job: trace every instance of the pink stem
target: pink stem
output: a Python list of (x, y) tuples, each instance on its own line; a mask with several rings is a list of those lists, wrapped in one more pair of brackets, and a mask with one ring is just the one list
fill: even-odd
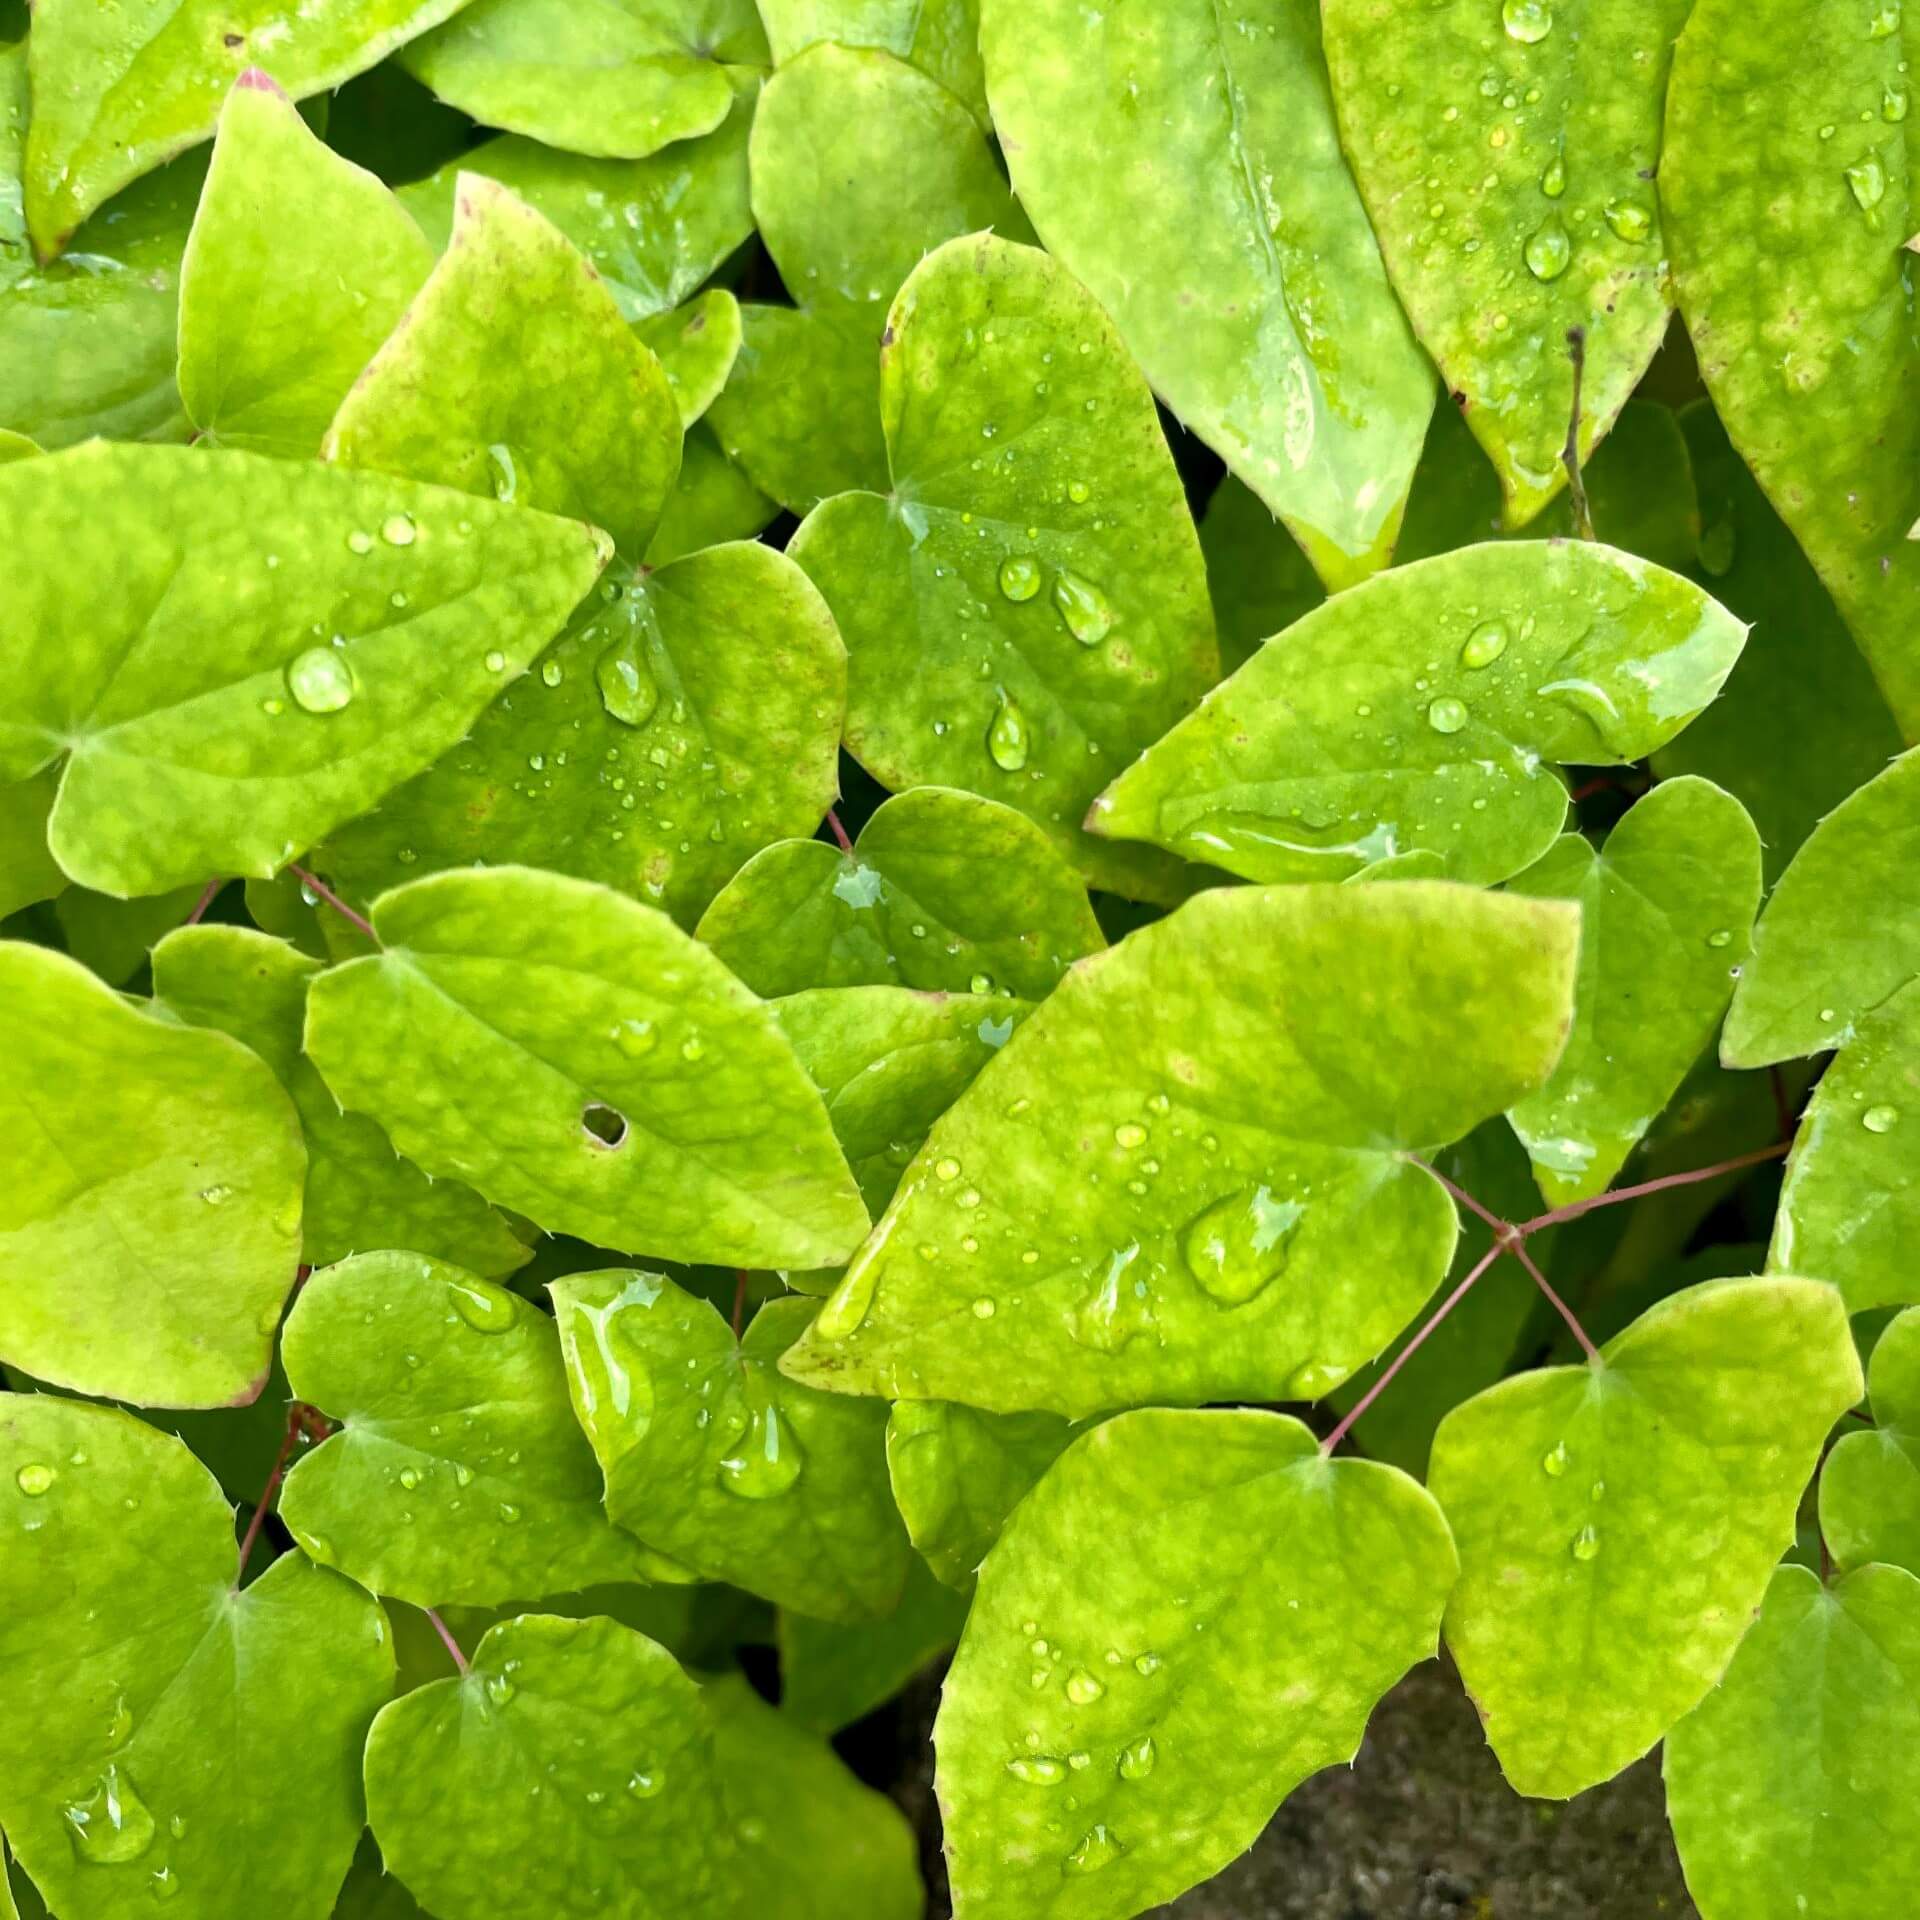
[(190, 926), (198, 924), (225, 883), (224, 877), (217, 876), (209, 881), (183, 924)]
[(1528, 1250), (1523, 1238), (1516, 1236), (1511, 1242), (1512, 1250), (1532, 1278), (1537, 1288), (1560, 1315), (1576, 1339), (1590, 1363), (1600, 1364), (1600, 1355), (1571, 1309), (1552, 1286)]
[(309, 871), (296, 865), (289, 864), (288, 870), (319, 898), (340, 914), (359, 930), (377, 947), (381, 944), (371, 923), (347, 904), (325, 884)]
[(1507, 1248), (1507, 1242), (1497, 1239), (1429, 1319), (1393, 1359), (1374, 1383), (1340, 1421), (1320, 1447), (1323, 1457), (1330, 1455), (1356, 1422), (1394, 1378), (1411, 1356), (1445, 1319)]
[(439, 1636), (461, 1674), (465, 1675), (469, 1669), (469, 1663), (458, 1643), (440, 1615), (434, 1608), (423, 1608), (425, 1616)]
[(1429, 1173), (1456, 1201), (1480, 1218), (1498, 1236), (1513, 1236), (1529, 1229), (1517, 1228), (1493, 1213), (1474, 1196), (1443, 1173), (1434, 1165), (1415, 1156), (1410, 1156), (1413, 1163)]
[(1700, 1182), (1779, 1158), (1789, 1151), (1787, 1143), (1781, 1143), (1704, 1168), (1669, 1175), (1623, 1188), (1615, 1189), (1549, 1211), (1524, 1224), (1518, 1232), (1528, 1235), (1578, 1217), (1597, 1208), (1643, 1197), (1655, 1192)]
[(826, 814), (826, 820), (842, 852), (850, 856), (853, 852), (853, 844), (835, 810), (829, 808)]
[(731, 1317), (732, 1332), (737, 1343), (742, 1333), (745, 1306), (749, 1282), (749, 1272), (743, 1269), (736, 1269), (737, 1281)]
[(238, 1589), (282, 1478), (303, 1423), (303, 1408), (298, 1401), (289, 1406), (285, 1433), (265, 1486), (255, 1507), (240, 1545), (234, 1587)]

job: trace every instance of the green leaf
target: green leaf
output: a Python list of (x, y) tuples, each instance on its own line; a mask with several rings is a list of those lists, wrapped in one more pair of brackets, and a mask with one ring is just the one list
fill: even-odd
[(37, 267), (33, 262), (20, 200), (28, 104), (26, 47), (0, 48), (0, 422), (54, 449), (99, 433), (111, 438), (184, 437), (187, 427), (174, 383), (178, 271), (206, 168), (204, 155), (189, 156), (137, 183), (76, 235), (68, 258)]
[[(470, 1671), (410, 1691), (381, 1710), (366, 1744), (368, 1816), (389, 1870), (440, 1920), (549, 1920), (557, 1913), (590, 1910), (608, 1920), (720, 1920), (734, 1912), (725, 1882), (735, 1844), (729, 1827), (713, 1817), (724, 1791), (702, 1692), (664, 1648), (612, 1620), (531, 1614), (505, 1621), (489, 1630), (473, 1653)], [(449, 1817), (450, 1810), (482, 1810), (486, 1818)]]
[(180, 1442), (119, 1411), (42, 1396), (0, 1396), (0, 1491), (10, 1543), (0, 1562), (0, 1663), (10, 1708), (0, 1740), (0, 1819), (21, 1862), (62, 1920), (130, 1920), (183, 1893), (180, 1912), (222, 1916), (261, 1913), (325, 1920), (363, 1824), (357, 1762), (368, 1724), (393, 1683), (394, 1663), (380, 1606), (347, 1582), (292, 1553), (238, 1593), (232, 1515), (215, 1482)]
[(191, 884), (160, 895), (124, 900), (79, 887), (66, 887), (54, 902), (54, 915), (69, 953), (111, 986), (125, 986), (147, 964), (149, 947), (156, 940), (183, 922), (204, 890)]
[(829, 1747), (761, 1700), (744, 1677), (734, 1673), (707, 1685), (702, 1696), (713, 1717), (715, 1755), (724, 1777), (724, 1803), (739, 1837), (737, 1911), (750, 1915), (780, 1914), (784, 1920), (920, 1920), (926, 1908), (915, 1833), (894, 1803), (857, 1780)]
[(1239, 17), (1206, 0), (1088, 13), (1076, 0), (983, 0), (982, 45), (994, 118), (1021, 198), (1050, 250), (1105, 309), (1166, 404), (1286, 521), (1329, 586), (1347, 585), (1382, 564), (1390, 553), (1432, 403), (1432, 375), (1392, 295), (1373, 233), (1339, 147), (1316, 6), (1296, 0)]
[(0, 778), (21, 779), (68, 755), (49, 830), (55, 858), (74, 880), (118, 895), (156, 893), (223, 873), (269, 874), (457, 740), (504, 683), (535, 657), (605, 561), (604, 538), (592, 529), (394, 479), (234, 452), (94, 445), (0, 468), (0, 520), (16, 533), (10, 616), (41, 642), (0, 658)]
[(1807, 1569), (1787, 1566), (1775, 1572), (1761, 1612), (1720, 1685), (1668, 1738), (1664, 1760), (1667, 1806), (1690, 1892), (1704, 1920), (1840, 1920), (1844, 1915), (1897, 1914), (1909, 1900), (1914, 1871), (1909, 1820), (1920, 1782), (1920, 1582), (1905, 1570), (1877, 1565), (1851, 1574), (1828, 1589)]
[(635, 322), (636, 336), (658, 359), (673, 391), (683, 429), (701, 418), (722, 391), (740, 349), (742, 329), (739, 305), (731, 293), (717, 287), (701, 293), (685, 305)]
[(1608, 1345), (1595, 1365), (1548, 1368), (1504, 1381), (1452, 1412), (1435, 1438), (1429, 1482), (1459, 1541), (1461, 1575), (1447, 1613), (1447, 1640), (1509, 1782), (1524, 1795), (1564, 1799), (1609, 1778), (1656, 1742), (1719, 1681), (1794, 1533), (1794, 1512), (1831, 1425), (1861, 1393), (1860, 1372), (1838, 1292), (1820, 1282), (1780, 1278), (1710, 1281), (1660, 1302)]
[(870, 817), (850, 855), (813, 839), (788, 840), (766, 848), (736, 874), (702, 917), (697, 934), (755, 991), (772, 997), (816, 987), (885, 985), (1043, 999), (1074, 961), (1105, 946), (1081, 880), (1042, 830), (1011, 808), (960, 790), (923, 786), (888, 800)]
[(747, 142), (752, 113), (743, 103), (713, 132), (636, 161), (608, 161), (561, 153), (521, 138), (506, 136), (469, 149), (399, 196), (437, 248), (446, 245), (452, 229), (458, 177), (476, 172), (496, 181), (552, 222), (588, 257), (629, 322), (668, 309), (687, 299), (722, 261), (754, 232), (748, 194)]
[(283, 94), (257, 69), (248, 69), (228, 95), (181, 273), (178, 380), (182, 401), (198, 437), (266, 453), (312, 455), (343, 396), (397, 321), (432, 266), (433, 256), (418, 228), (378, 179), (327, 150)]
[(1445, 1192), (1410, 1156), (1455, 1140), (1547, 1077), (1570, 1022), (1577, 917), (1569, 907), (1486, 895), (1436, 882), (1383, 887), (1213, 891), (1075, 969), (932, 1131), (883, 1220), (786, 1366), (792, 1377), (843, 1392), (961, 1401), (998, 1411), (1045, 1408), (1070, 1416), (1145, 1402), (1320, 1397), (1380, 1350), (1446, 1272), (1457, 1225)]
[(0, 1197), (0, 1355), (39, 1378), (88, 1394), (180, 1407), (249, 1402), (265, 1381), (275, 1324), (298, 1263), (304, 1155), (294, 1108), (262, 1061), (225, 1035), (178, 1027), (124, 1001), (73, 961), (44, 949), (0, 942), (0, 1002), (9, 1008), (9, 1045), (0, 1051), (0, 1107), (10, 1172)]
[[(1031, 1010), (1025, 1002), (973, 994), (952, 997), (881, 986), (819, 989), (797, 993), (774, 1004), (774, 1016), (825, 1103), (831, 1124), (870, 1213), (877, 1217), (892, 1197), (904, 1168), (919, 1150), (930, 1128), (992, 1059)], [(790, 1284), (805, 1285), (807, 1276), (789, 1274)]]
[[(1684, 733), (1652, 756), (1661, 778), (1690, 772), (1711, 778), (1741, 799), (1761, 832), (1768, 882), (1772, 882), (1821, 819), (1900, 751), (1901, 737), (1868, 668), (1822, 584), (1731, 445), (1712, 407), (1703, 399), (1680, 415), (1701, 491), (1703, 530), (1695, 574), (1736, 616), (1753, 622), (1743, 655), (1717, 699)], [(1607, 446), (1615, 445), (1640, 407), (1630, 403)]]
[(704, 1578), (724, 1580), (823, 1621), (878, 1619), (896, 1606), (911, 1554), (886, 1481), (883, 1407), (820, 1393), (784, 1377), (776, 1363), (813, 1316), (813, 1301), (778, 1299), (761, 1308), (738, 1341), (716, 1309), (658, 1273), (610, 1270), (569, 1276), (551, 1286), (574, 1406), (605, 1474), (607, 1510), (615, 1522)]
[(742, 862), (782, 836), (812, 831), (835, 796), (846, 681), (845, 651), (825, 601), (793, 560), (765, 545), (740, 543), (706, 549), (649, 570), (619, 561), (528, 680), (489, 709), (460, 746), (370, 814), (334, 835), (316, 858), (350, 896), (366, 899), (409, 878), (411, 869), (522, 862), (568, 873), (644, 899), (690, 927)]
[(751, 540), (776, 518), (779, 510), (722, 451), (709, 425), (701, 422), (688, 431), (682, 447), (682, 461), (676, 489), (666, 504), (646, 556), (647, 564), (657, 569), (702, 549), (732, 541)]
[(1775, 1221), (1767, 1268), (1816, 1275), (1838, 1286), (1851, 1312), (1920, 1300), (1920, 1275), (1911, 1256), (1920, 1227), (1920, 1189), (1913, 1138), (1920, 1121), (1920, 987), (1910, 984), (1859, 1020), (1844, 1050), (1823, 1075), (1796, 1131)]
[(1847, 1045), (1864, 1016), (1920, 974), (1920, 870), (1913, 853), (1920, 840), (1920, 752), (1908, 752), (1846, 798), (1807, 838), (1776, 886), (1754, 932), (1754, 954), (1738, 985), (1721, 1044), (1728, 1066), (1754, 1067)]
[(818, 1621), (788, 1610), (780, 1614), (781, 1713), (798, 1725), (825, 1737), (838, 1733), (892, 1697), (919, 1672), (954, 1646), (965, 1618), (966, 1601), (934, 1577), (923, 1561), (913, 1560), (898, 1605), (880, 1621), (849, 1624)]
[(54, 861), (47, 842), (47, 823), (59, 782), (55, 770), (48, 769), (26, 779), (0, 785), (0, 920), (28, 905), (55, 897), (67, 886), (66, 877)]
[(412, 42), (400, 55), (400, 64), (442, 99), (478, 120), (579, 154), (634, 159), (715, 128), (731, 110), (737, 88), (751, 87), (751, 72), (734, 75), (730, 67), (765, 68), (769, 55), (752, 0), (704, 0), (694, 8), (661, 0), (619, 0), (586, 9), (563, 0), (476, 0), (453, 20)]
[(1507, 0), (1450, 0), (1413, 10), (1382, 0), (1331, 0), (1326, 12), (1327, 55), (1343, 137), (1396, 288), (1420, 338), (1498, 472), (1510, 526), (1528, 523), (1566, 482), (1561, 463), (1575, 392), (1567, 336), (1577, 326), (1586, 334), (1579, 445), (1583, 456), (1603, 437), (1663, 340), (1669, 315), (1660, 213), (1653, 187), (1672, 42), (1687, 19), (1687, 0)]
[(972, 1591), (977, 1570), (1013, 1511), (1074, 1437), (1070, 1423), (1049, 1413), (992, 1414), (951, 1402), (901, 1401), (890, 1410), (887, 1432), (887, 1457), (892, 1493), (914, 1546), (940, 1580), (966, 1594)]
[(894, 491), (845, 495), (815, 510), (789, 548), (822, 588), (850, 650), (847, 747), (887, 788), (940, 784), (984, 793), (1032, 817), (1096, 886), (1166, 901), (1184, 891), (1183, 875), (1165, 856), (1089, 840), (1078, 823), (1104, 781), (1190, 708), (1214, 677), (1216, 659), (1199, 547), (1148, 391), (1100, 309), (1046, 254), (981, 235), (943, 246), (915, 269), (893, 304), (880, 384)]
[(910, 63), (962, 100), (985, 128), (989, 123), (980, 53), (977, 0), (760, 0), (759, 8), (777, 66), (785, 64), (819, 41), (833, 41), (849, 47), (876, 48)]
[(315, 1274), (286, 1322), (285, 1355), (292, 1392), (342, 1423), (341, 1431), (296, 1464), (281, 1493), (281, 1515), (307, 1552), (374, 1591), (428, 1606), (445, 1602), (486, 1605), (647, 1576), (645, 1552), (605, 1520), (594, 1459), (573, 1418), (553, 1323), (514, 1295), (463, 1270), (407, 1253), (370, 1253)]
[(576, 248), (552, 222), (495, 181), (475, 173), (461, 177), (448, 247), (394, 333), (361, 374), (326, 433), (325, 457), (606, 526), (622, 554), (643, 552), (678, 473), (679, 411), (660, 364), (627, 327), (614, 300)]
[(173, 930), (152, 949), (154, 992), (167, 1011), (193, 1026), (215, 1028), (242, 1042), (266, 1062), (294, 1102), (308, 1150), (300, 1258), (311, 1268), (331, 1265), (362, 1247), (399, 1246), (494, 1277), (526, 1263), (529, 1250), (476, 1194), (452, 1181), (434, 1182), (397, 1153), (381, 1130), (362, 1115), (343, 1112), (300, 1047), (308, 988), (321, 963), (262, 933), (238, 927), (201, 925)]
[(886, 489), (886, 449), (877, 426), (882, 325), (896, 291), (923, 255), (955, 237), (990, 227), (1023, 239), (1030, 233), (973, 115), (945, 88), (888, 54), (820, 44), (779, 69), (760, 97), (751, 142), (754, 216), (796, 308), (746, 307), (742, 353), (711, 418), (725, 448), (763, 490), (797, 513), (846, 489)]
[(1713, 698), (1740, 653), (1745, 627), (1689, 581), (1616, 550), (1588, 542), (1488, 543), (1401, 568), (1336, 597), (1294, 625), (1284, 647), (1264, 648), (1096, 800), (1089, 828), (1108, 837), (1153, 842), (1260, 882), (1343, 878), (1378, 860), (1427, 848), (1442, 855), (1450, 877), (1486, 885), (1520, 871), (1548, 850), (1567, 816), (1567, 790), (1550, 763), (1624, 764), (1664, 744)]
[[(1509, 885), (1514, 894), (1577, 901), (1581, 910), (1581, 952), (1573, 1031), (1551, 1079), (1511, 1110), (1509, 1118), (1531, 1157), (1542, 1193), (1552, 1207), (1603, 1192), (1717, 1032), (1748, 953), (1762, 888), (1760, 840), (1738, 800), (1706, 780), (1684, 777), (1660, 783), (1625, 814), (1598, 850), (1580, 833), (1568, 833)], [(1794, 1271), (1824, 1272), (1805, 1263)]]
[(1819, 1487), (1819, 1527), (1836, 1565), (1846, 1572), (1877, 1560), (1920, 1573), (1920, 1310), (1898, 1315), (1876, 1342), (1868, 1369), (1874, 1425), (1864, 1430), (1849, 1430), (1834, 1444), (1822, 1469)]
[[(1444, 1519), (1422, 1487), (1389, 1467), (1323, 1459), (1302, 1423), (1269, 1413), (1140, 1411), (1083, 1435), (1017, 1510), (985, 1564), (935, 1728), (939, 1788), (957, 1908), (1082, 1920), (1120, 1920), (1173, 1897), (1247, 1848), (1292, 1789), (1320, 1768), (1352, 1759), (1375, 1701), (1412, 1666), (1432, 1654), (1456, 1561)], [(1100, 1577), (1084, 1577), (1090, 1550), (1100, 1554)]]
[[(326, 973), (310, 988), (306, 1048), (343, 1105), (372, 1115), (410, 1159), (434, 1176), (453, 1176), (547, 1228), (633, 1253), (763, 1268), (824, 1265), (846, 1258), (866, 1231), (866, 1216), (817, 1095), (769, 1012), (710, 955), (660, 915), (603, 888), (524, 868), (441, 873), (385, 895), (372, 910), (383, 951)], [(433, 1074), (395, 1073), (397, 1061), (457, 1060), (458, 1098)]]
[(1911, 86), (1898, 6), (1831, 6), (1808, 13), (1788, 0), (1704, 0), (1694, 7), (1674, 58), (1659, 186), (1676, 296), (1709, 391), (1734, 444), (1824, 580), (1909, 739), (1920, 726), (1920, 551), (1907, 541), (1915, 516), (1912, 477), (1920, 457), (1920, 359), (1910, 313), (1909, 263), (1901, 245), (1913, 225), (1904, 121)]
[(278, 83), (296, 98), (336, 86), (458, 10), (463, 0), (348, 0), (292, 17), (266, 0), (133, 0), (108, 11), (83, 0), (39, 0), (27, 49), (35, 108), (27, 136), (24, 201), (29, 230), (42, 257), (58, 252), (84, 218), (119, 189), (213, 132), (229, 85), (243, 70), (267, 60)]

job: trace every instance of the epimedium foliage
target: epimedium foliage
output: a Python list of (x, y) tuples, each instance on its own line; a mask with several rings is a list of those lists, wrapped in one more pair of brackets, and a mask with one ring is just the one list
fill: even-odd
[(1630, 0), (1116, 0), (1097, 12), (1055, 0), (345, 0), (322, 9), (48, 0), (0, 14), (0, 1152), (0, 1913), (520, 1920), (922, 1913), (915, 1831), (828, 1743), (942, 1663), (933, 1774), (955, 1913), (1127, 1920), (1224, 1867), (1310, 1774), (1354, 1755), (1380, 1697), (1444, 1647), (1516, 1793), (1566, 1799), (1660, 1747), (1674, 1840), (1705, 1920), (1890, 1920), (1911, 1906), (1920, 1689), (1920, 755), (1914, 286), (1902, 8)]

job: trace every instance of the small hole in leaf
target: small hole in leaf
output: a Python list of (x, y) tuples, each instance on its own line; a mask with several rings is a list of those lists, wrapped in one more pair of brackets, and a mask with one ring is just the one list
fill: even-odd
[(582, 1127), (599, 1144), (612, 1148), (622, 1145), (627, 1135), (628, 1124), (624, 1115), (614, 1108), (599, 1102), (590, 1102), (582, 1112)]

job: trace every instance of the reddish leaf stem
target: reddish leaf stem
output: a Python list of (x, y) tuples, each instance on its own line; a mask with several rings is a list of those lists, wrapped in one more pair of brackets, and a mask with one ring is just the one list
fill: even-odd
[(736, 1343), (740, 1340), (743, 1328), (744, 1314), (749, 1281), (748, 1270), (736, 1268), (737, 1280), (731, 1315), (732, 1330)]
[(1496, 1215), (1473, 1195), (1446, 1175), (1436, 1166), (1416, 1156), (1410, 1156), (1415, 1164), (1431, 1175), (1456, 1201), (1480, 1218), (1499, 1237), (1525, 1232)]
[(430, 1607), (422, 1610), (445, 1646), (460, 1673), (464, 1676), (469, 1670), (469, 1662), (452, 1633), (436, 1610)]
[(298, 1439), (303, 1432), (312, 1435), (315, 1423), (323, 1422), (316, 1410), (299, 1401), (289, 1402), (285, 1431), (268, 1479), (256, 1504), (239, 1548), (234, 1587), (237, 1591)]
[(309, 890), (341, 915), (360, 931), (377, 947), (381, 944), (371, 923), (342, 900), (336, 893), (309, 871), (299, 866), (290, 864), (288, 870)]
[(186, 918), (184, 925), (191, 926), (199, 923), (226, 882), (223, 876), (216, 876), (209, 881)]
[(1509, 1242), (1511, 1250), (1526, 1270), (1541, 1293), (1559, 1314), (1582, 1349), (1589, 1363), (1600, 1363), (1600, 1355), (1572, 1310), (1552, 1286), (1528, 1250), (1522, 1235), (1515, 1233)]
[(851, 856), (853, 852), (853, 843), (846, 831), (835, 810), (830, 808), (826, 814), (826, 821), (841, 851), (845, 854)]
[(1610, 1190), (1583, 1200), (1569, 1203), (1539, 1216), (1517, 1230), (1524, 1236), (1578, 1217), (1598, 1208), (1640, 1198), (1658, 1191), (1701, 1182), (1782, 1157), (1788, 1150), (1788, 1143), (1783, 1142), (1707, 1167), (1668, 1175), (1627, 1187)]

